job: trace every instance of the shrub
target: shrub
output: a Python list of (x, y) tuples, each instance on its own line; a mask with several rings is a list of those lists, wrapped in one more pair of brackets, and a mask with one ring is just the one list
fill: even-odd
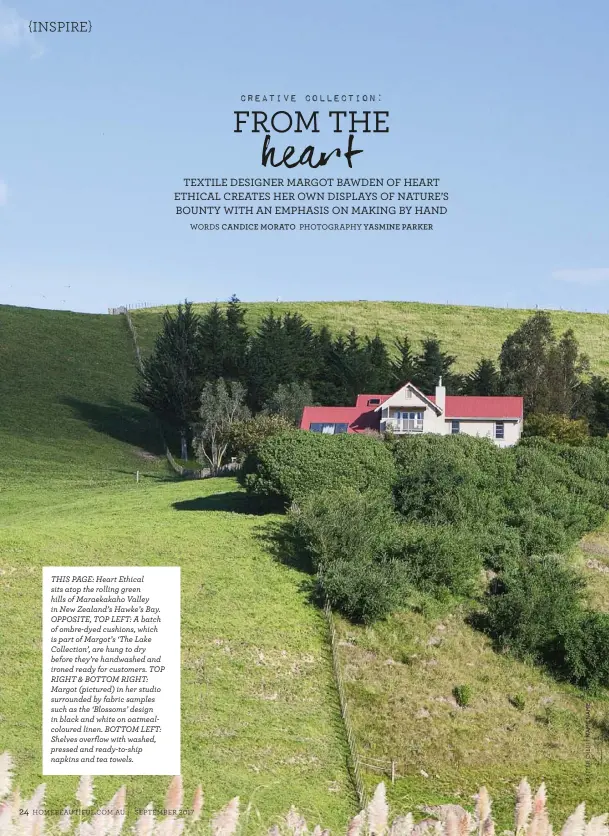
[(491, 634), (502, 648), (511, 650), (515, 655), (548, 665), (556, 670), (563, 669), (565, 639), (579, 622), (582, 610), (583, 590), (586, 582), (558, 555), (548, 555), (543, 557), (522, 557), (510, 562), (501, 576), (499, 593), (490, 596), (488, 610), (488, 625)]
[(447, 590), (455, 595), (469, 595), (476, 591), (482, 564), (479, 551), (476, 547), (474, 533), (454, 526), (428, 526), (420, 525), (402, 525), (399, 538), (395, 543), (395, 555), (404, 562), (407, 577), (418, 589), (440, 595)]
[(564, 635), (564, 671), (570, 680), (583, 687), (592, 688), (609, 685), (609, 614), (600, 612), (583, 612), (578, 622)]
[(509, 478), (513, 463), (491, 441), (464, 436), (439, 436), (430, 435), (402, 439), (394, 444), (397, 473), (395, 492), (397, 510), (408, 520), (418, 520), (435, 524), (470, 524), (483, 525), (500, 517), (502, 512), (500, 490)]
[(508, 560), (517, 558), (522, 552), (521, 536), (518, 530), (501, 522), (495, 522), (478, 529), (474, 524), (471, 528), (471, 535), (480, 558), (484, 566), (495, 571), (501, 571), (505, 566)]
[(289, 420), (278, 414), (267, 414), (261, 413), (248, 420), (236, 422), (232, 427), (230, 433), (230, 445), (232, 453), (242, 461), (265, 439), (279, 434), (292, 428)]
[(401, 605), (407, 586), (407, 575), (402, 564), (391, 558), (399, 526), (387, 493), (369, 492), (363, 495), (351, 487), (307, 496), (301, 505), (290, 510), (290, 520), (295, 533), (310, 555), (317, 571), (319, 586), (333, 607), (352, 620), (368, 623), (378, 618), (383, 618)]
[(585, 443), (589, 436), (588, 421), (583, 418), (574, 420), (560, 414), (545, 414), (535, 413), (526, 418), (523, 428), (523, 437), (543, 437), (551, 441), (574, 445), (580, 445)]
[(350, 486), (342, 490), (330, 490), (307, 496), (299, 506), (290, 510), (290, 521), (296, 534), (309, 553), (316, 569), (336, 560), (347, 560), (351, 562), (360, 562), (387, 558), (393, 549), (398, 532), (398, 522), (387, 495), (374, 492), (362, 494)]
[(395, 477), (395, 468), (389, 448), (376, 439), (358, 434), (348, 434), (328, 435), (306, 431), (294, 430), (268, 438), (258, 444), (246, 459), (241, 476), (242, 481), (249, 493), (277, 499), (284, 503), (294, 501), (300, 502), (310, 493), (318, 493), (327, 489), (341, 489), (350, 486), (359, 491), (380, 490), (389, 494)]
[(458, 685), (453, 688), (453, 696), (460, 707), (466, 707), (470, 705), (472, 696), (471, 687), (466, 684), (462, 685)]
[(319, 585), (332, 607), (354, 621), (369, 623), (387, 616), (402, 604), (408, 588), (408, 584), (401, 564), (395, 561), (383, 562), (364, 560), (337, 559), (325, 565), (319, 576)]

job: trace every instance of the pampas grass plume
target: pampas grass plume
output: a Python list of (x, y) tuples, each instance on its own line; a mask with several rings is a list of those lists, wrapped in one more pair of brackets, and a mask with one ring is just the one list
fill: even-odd
[(182, 836), (184, 829), (185, 825), (185, 821), (183, 818), (179, 818), (174, 821), (174, 824), (172, 832), (172, 836)]
[(0, 800), (4, 798), (10, 792), (12, 785), (12, 773), (14, 765), (12, 758), (6, 750), (4, 753), (0, 754)]
[(68, 832), (71, 827), (71, 810), (69, 806), (68, 806), (63, 809), (61, 816), (58, 821), (57, 825), (59, 832), (63, 834)]
[(182, 777), (178, 775), (174, 777), (171, 781), (166, 795), (165, 806), (167, 809), (176, 811), (182, 809), (183, 799), (183, 786)]
[(561, 836), (584, 836), (586, 827), (585, 822), (585, 804), (581, 803), (567, 820), (561, 831)]
[(361, 811), (350, 820), (347, 831), (347, 836), (360, 836), (364, 824), (365, 818), (365, 811)]
[(204, 803), (204, 794), (201, 785), (198, 785), (194, 793), (193, 802), (192, 806), (193, 810), (191, 818), (191, 822), (197, 822), (200, 818)]
[(228, 803), (217, 815), (213, 817), (211, 824), (211, 828), (213, 836), (232, 836), (236, 829), (239, 816), (239, 796), (232, 798)]
[(126, 818), (126, 787), (122, 786), (117, 792), (109, 803), (109, 807), (111, 814), (111, 822), (108, 831), (111, 836), (119, 836)]
[(532, 797), (531, 788), (526, 778), (523, 778), (518, 786), (515, 810), (515, 834), (527, 827), (532, 808)]
[(135, 836), (151, 836), (154, 826), (155, 819), (153, 812), (153, 805), (151, 801), (146, 807), (144, 811), (137, 820), (134, 828)]
[(459, 836), (459, 819), (456, 813), (451, 809), (448, 814), (444, 823), (444, 832), (445, 836)]
[(488, 792), (485, 786), (482, 786), (479, 791), (476, 797), (476, 814), (479, 824), (480, 833), (482, 833), (482, 829), (485, 822), (490, 817), (491, 808), (491, 804)]
[(93, 780), (91, 776), (81, 776), (75, 797), (79, 802), (81, 809), (87, 809), (92, 805), (94, 800), (93, 787)]
[(386, 800), (386, 790), (384, 782), (379, 783), (367, 808), (367, 816), (369, 833), (375, 836), (382, 836), (387, 829), (388, 819), (388, 806)]
[(408, 813), (407, 815), (398, 817), (393, 821), (390, 831), (390, 836), (410, 836), (414, 826), (414, 819), (412, 813)]
[(495, 832), (495, 825), (493, 820), (490, 814), (484, 821), (482, 827), (482, 836), (494, 836)]
[[(345, 836), (421, 836), (495, 836), (495, 826), (491, 811), (491, 799), (484, 785), (475, 797), (476, 803), (475, 817), (454, 805), (448, 805), (449, 811), (444, 821), (427, 819), (415, 825), (412, 813), (395, 818), (390, 826), (385, 784), (379, 783), (368, 806), (350, 820)], [(91, 776), (81, 776), (76, 794), (80, 815), (75, 831), (70, 831), (74, 811), (65, 806), (55, 827), (49, 830), (50, 836), (120, 836), (126, 816), (126, 788), (122, 785), (105, 807), (100, 808), (87, 822), (82, 821), (82, 812), (93, 804), (93, 782)], [(0, 758), (0, 836), (43, 836), (45, 815), (31, 815), (43, 806), (46, 787), (44, 783), (38, 786), (30, 799), (21, 802), (17, 787), (11, 793), (13, 761), (6, 751)], [(546, 804), (546, 786), (542, 783), (533, 797), (530, 785), (524, 778), (517, 788), (514, 818), (516, 831), (504, 831), (503, 836), (553, 836)], [(171, 814), (159, 821), (155, 820), (151, 801), (131, 829), (134, 836), (194, 836), (198, 828), (188, 828), (185, 819)], [(582, 802), (568, 818), (560, 832), (560, 836), (609, 836), (609, 814), (593, 816), (586, 825), (585, 806)], [(209, 833), (213, 836), (235, 836), (240, 823), (243, 834), (247, 831), (249, 806), (244, 817), (240, 817), (239, 796), (230, 801), (212, 818)], [(308, 824), (293, 805), (281, 824), (271, 826), (267, 836), (306, 836)], [(183, 801), (183, 785), (180, 775), (171, 779), (166, 795), (166, 807), (170, 810), (181, 809)], [(195, 790), (189, 823), (194, 824), (200, 820), (204, 801), (203, 789), (200, 785)], [(310, 836), (330, 836), (330, 832), (317, 825)], [(22, 807), (31, 813), (27, 816), (21, 815)]]
[(608, 814), (603, 814), (591, 818), (586, 828), (585, 832), (586, 836), (608, 836), (609, 832), (606, 822), (607, 822)]

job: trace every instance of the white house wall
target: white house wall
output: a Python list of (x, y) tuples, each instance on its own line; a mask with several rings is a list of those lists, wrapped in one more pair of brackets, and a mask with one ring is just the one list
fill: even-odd
[[(498, 446), (503, 447), (512, 446), (519, 440), (521, 433), (521, 423), (515, 421), (509, 422), (504, 420), (504, 439), (495, 439), (495, 421), (460, 420), (460, 434), (463, 434), (478, 437), (487, 437), (494, 441)], [(445, 434), (450, 434), (452, 426), (452, 419), (444, 419), (446, 426)]]

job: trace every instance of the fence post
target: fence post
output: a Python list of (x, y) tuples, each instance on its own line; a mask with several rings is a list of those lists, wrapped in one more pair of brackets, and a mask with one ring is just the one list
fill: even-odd
[(395, 782), (395, 762), (393, 759), (391, 762), (391, 780), (392, 786)]
[(136, 483), (139, 483), (140, 477), (140, 473), (138, 469), (136, 472)]

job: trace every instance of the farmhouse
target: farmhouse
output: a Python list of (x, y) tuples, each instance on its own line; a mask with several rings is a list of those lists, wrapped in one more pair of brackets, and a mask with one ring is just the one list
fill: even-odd
[(447, 396), (441, 377), (433, 395), (425, 395), (409, 382), (392, 395), (359, 394), (353, 407), (332, 407), (308, 406), (304, 408), (300, 429), (332, 434), (362, 432), (373, 430), (398, 434), (431, 433), (446, 435), (459, 433), (492, 439), (498, 446), (505, 447), (515, 444), (520, 439), (523, 417), (523, 398), (514, 396)]

